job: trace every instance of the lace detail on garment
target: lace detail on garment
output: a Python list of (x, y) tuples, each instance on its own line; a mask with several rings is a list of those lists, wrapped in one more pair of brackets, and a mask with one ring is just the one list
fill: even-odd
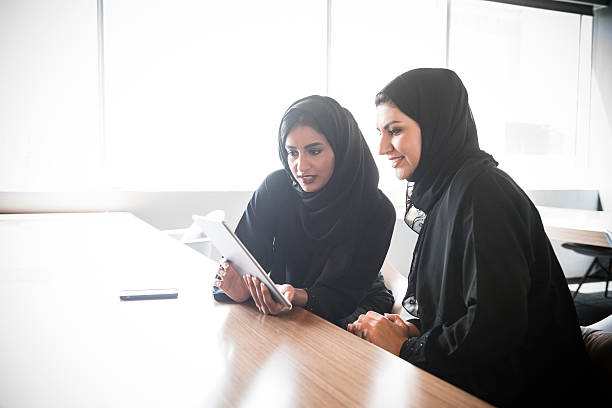
[(415, 297), (414, 296), (410, 296), (403, 301), (403, 306), (406, 311), (411, 315), (415, 317), (418, 317), (418, 303)]
[(406, 210), (404, 218), (405, 223), (413, 230), (418, 234), (421, 230), (425, 221), (426, 217), (426, 213), (413, 205), (411, 198), (414, 186), (414, 183), (409, 183), (408, 187), (406, 191)]

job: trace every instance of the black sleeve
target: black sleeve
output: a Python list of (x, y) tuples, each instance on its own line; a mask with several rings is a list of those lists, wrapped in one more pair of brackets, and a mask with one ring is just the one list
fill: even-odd
[(273, 173), (266, 178), (260, 186), (254, 193), (245, 210), (237, 226), (235, 232), (238, 237), (248, 249), (251, 254), (255, 257), (264, 270), (269, 272), (272, 266), (273, 260), (273, 247), (277, 224), (278, 215), (282, 204), (286, 201), (286, 191), (287, 177), (285, 172), (281, 170)]
[(339, 247), (336, 260), (333, 253), (325, 267), (337, 269), (329, 274), (334, 276), (334, 280), (322, 280), (317, 282), (311, 287), (306, 289), (308, 296), (308, 302), (305, 309), (339, 325), (342, 318), (354, 312), (360, 302), (375, 282), (385, 259), (390, 243), (395, 222), (395, 210), (387, 198), (383, 196), (377, 209), (369, 220), (364, 220), (364, 225), (357, 237), (357, 244), (353, 246), (352, 256), (347, 257), (340, 253), (346, 249)]
[(528, 294), (530, 287), (529, 271), (532, 260), (530, 251), (529, 230), (530, 217), (508, 198), (499, 184), (488, 180), (478, 186), (470, 195), (455, 218), (463, 224), (462, 233), (452, 238), (453, 251), (447, 261), (459, 262), (462, 275), (462, 291), (466, 313), (454, 322), (445, 322), (405, 342), (400, 353), (401, 357), (433, 372), (455, 371), (461, 367), (472, 369), (495, 362), (522, 343), (528, 327)]
[[(272, 265), (273, 257), (273, 244), (276, 227), (276, 222), (279, 206), (283, 201), (283, 186), (287, 183), (286, 174), (282, 169), (269, 175), (254, 193), (247, 206), (234, 232), (260, 264), (264, 270), (269, 271)], [(213, 295), (216, 300), (224, 302), (233, 301), (220, 289), (213, 286)]]

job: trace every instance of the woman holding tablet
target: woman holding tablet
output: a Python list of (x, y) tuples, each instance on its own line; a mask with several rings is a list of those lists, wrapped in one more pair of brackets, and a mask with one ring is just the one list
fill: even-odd
[(418, 366), (496, 405), (513, 406), (567, 405), (571, 400), (590, 398), (589, 391), (582, 381), (589, 376), (588, 363), (574, 305), (563, 273), (544, 230), (537, 209), (513, 179), (498, 168), (494, 158), (480, 149), (466, 89), (454, 71), (443, 69), (417, 69), (402, 74), (385, 87), (376, 97), (378, 129), (381, 133), (380, 154), (388, 156), (399, 180), (409, 180), (405, 222), (419, 234), (414, 251), (404, 306), (417, 320), (406, 323), (397, 315), (383, 315), (370, 311), (348, 326), (350, 331)]
[[(383, 277), (379, 273), (389, 247), (395, 220), (395, 211), (389, 200), (378, 188), (378, 171), (369, 149), (352, 114), (331, 98), (315, 95), (300, 100), (291, 105), (282, 118), (278, 138), (279, 155), (284, 168), (270, 174), (255, 192), (236, 229), (236, 234), (273, 280), (289, 301), (343, 327), (362, 313), (372, 310), (382, 313), (390, 311), (394, 299), (385, 287)], [(265, 314), (278, 314), (283, 308), (271, 298), (269, 291), (259, 280), (250, 277), (242, 279), (231, 266), (226, 264), (219, 270), (215, 296), (217, 300), (231, 299), (240, 303), (252, 297), (260, 311)]]

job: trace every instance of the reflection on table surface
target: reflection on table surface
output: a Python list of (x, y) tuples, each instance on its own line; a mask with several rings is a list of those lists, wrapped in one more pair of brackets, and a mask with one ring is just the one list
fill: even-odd
[[(174, 240), (126, 212), (89, 214), (1, 215), (0, 223), (0, 349), (0, 407), (108, 407), (161, 406), (165, 407), (310, 406), (486, 406), (482, 401), (300, 308), (295, 309), (280, 317), (261, 315), (252, 304), (221, 304), (213, 301), (210, 291), (216, 263)], [(119, 290), (176, 287), (179, 291), (179, 299), (119, 302)]]

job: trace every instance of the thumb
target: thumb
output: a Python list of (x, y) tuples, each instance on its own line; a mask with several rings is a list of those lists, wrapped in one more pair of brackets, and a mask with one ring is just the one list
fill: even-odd
[(288, 284), (281, 285), (280, 290), (280, 291), (290, 302), (293, 300), (294, 292), (295, 290), (293, 286)]

